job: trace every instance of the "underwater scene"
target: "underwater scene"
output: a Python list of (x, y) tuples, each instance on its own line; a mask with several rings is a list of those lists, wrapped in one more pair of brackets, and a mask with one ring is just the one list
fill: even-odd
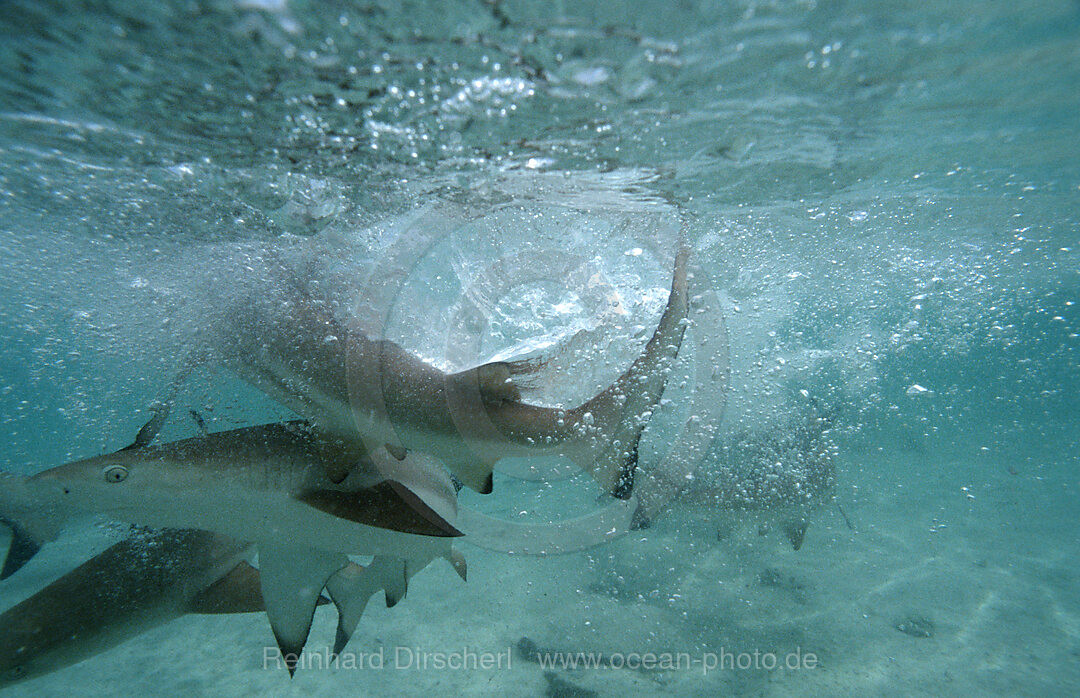
[(545, 696), (1076, 695), (1080, 688), (1080, 7), (1076, 1), (717, 0), (713, 1), (316, 0), (6, 1), (0, 5), (0, 682), (1, 695)]

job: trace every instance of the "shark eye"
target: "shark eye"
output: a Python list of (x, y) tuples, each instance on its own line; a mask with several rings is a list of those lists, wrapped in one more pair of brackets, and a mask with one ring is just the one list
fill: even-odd
[(103, 470), (103, 477), (107, 483), (118, 483), (124, 481), (128, 474), (128, 469), (121, 465), (107, 465)]

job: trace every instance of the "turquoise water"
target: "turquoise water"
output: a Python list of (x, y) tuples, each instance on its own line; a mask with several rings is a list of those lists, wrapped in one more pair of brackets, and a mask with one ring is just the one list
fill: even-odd
[[(410, 270), (417, 289), (400, 299), (392, 327), (417, 354), (453, 365), (442, 328), (471, 284), (503, 256), (527, 249), (532, 238), (593, 264), (627, 308), (616, 324), (582, 310), (584, 292), (561, 275), (472, 299), (489, 322), (475, 358), (584, 330), (612, 364), (549, 389), (553, 401), (611, 379), (649, 334), (662, 306), (677, 227), (693, 243), (697, 284), (715, 294), (726, 327), (731, 377), (702, 407), (725, 439), (748, 431), (774, 439), (808, 411), (804, 393), (829, 414), (839, 504), (820, 507), (797, 554), (777, 536), (756, 536), (757, 515), (679, 504), (645, 530), (575, 554), (534, 559), (467, 547), (469, 584), (446, 583), (446, 569), (425, 571), (400, 608), (371, 610), (353, 642), (365, 647), (468, 645), (495, 652), (528, 636), (542, 648), (609, 652), (814, 651), (822, 660), (815, 670), (545, 670), (523, 659), (511, 671), (301, 672), (292, 682), (259, 664), (269, 635), (264, 618), (182, 619), (107, 653), (11, 690), (56, 692), (74, 684), (103, 695), (122, 690), (288, 693), (487, 691), (571, 696), (562, 681), (602, 695), (851, 693), (1070, 694), (1080, 685), (1077, 472), (1080, 437), (1080, 6), (1073, 2), (874, 3), (870, 2), (564, 3), (313, 3), (254, 1), (208, 3), (5, 3), (0, 12), (0, 331), (5, 355), (0, 365), (0, 469), (24, 474), (127, 444), (175, 370), (181, 346), (224, 322), (215, 298), (266, 289), (206, 250), (273, 249), (376, 230), (349, 243), (393, 239), (402, 228), (377, 227), (442, 195), (476, 212), (512, 197), (565, 200), (565, 190), (618, 192), (617, 202), (576, 221), (514, 217), (488, 226), (484, 245), (462, 233)], [(201, 375), (184, 400), (222, 429), (285, 415), (254, 390), (213, 372)], [(546, 506), (569, 516), (594, 506), (595, 488), (584, 480), (559, 481), (541, 502), (539, 485), (506, 476), (491, 502), (465, 492), (462, 502), (505, 517)], [(11, 603), (59, 573), (86, 546), (77, 539), (5, 583)], [(652, 468), (669, 446), (658, 428), (641, 467)], [(665, 419), (683, 421), (689, 400), (676, 391)], [(171, 437), (195, 433), (183, 413), (168, 426)], [(912, 620), (930, 620), (930, 638), (908, 633)], [(733, 518), (736, 532), (717, 539), (718, 520)]]

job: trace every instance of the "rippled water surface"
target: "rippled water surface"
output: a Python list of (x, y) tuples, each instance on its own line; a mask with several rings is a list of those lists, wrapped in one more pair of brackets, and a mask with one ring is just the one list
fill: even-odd
[[(411, 263), (384, 316), (386, 335), (443, 368), (559, 347), (538, 394), (547, 402), (575, 404), (628, 366), (662, 312), (679, 231), (693, 247), (695, 304), (711, 298), (710, 317), (690, 330), (691, 376), (673, 382), (639, 466), (654, 473), (682, 447), (668, 432), (687, 422), (709, 423), (713, 451), (692, 458), (720, 491), (740, 473), (793, 472), (816, 437), (828, 439), (836, 497), (815, 509), (799, 552), (780, 535), (766, 486), (749, 503), (678, 501), (646, 528), (576, 553), (535, 558), (462, 545), (471, 569), (465, 586), (436, 565), (418, 576), (400, 607), (370, 609), (350, 647), (514, 650), (510, 670), (308, 671), (263, 671), (263, 647), (273, 642), (264, 616), (185, 617), (106, 653), (11, 689), (55, 693), (73, 685), (104, 695), (121, 691), (424, 694), (439, 690), (527, 695), (909, 694), (1070, 694), (1080, 683), (1077, 469), (1080, 423), (1080, 5), (1074, 2), (499, 2), (235, 2), (5, 2), (0, 9), (0, 468), (23, 475), (126, 445), (172, 377), (185, 346), (225, 327), (237, 297), (273, 305), (277, 288), (252, 260), (273, 249), (297, 277), (360, 305), (376, 291), (349, 278), (388, 278), (396, 244), (419, 229), (437, 242)], [(595, 486), (580, 476), (539, 484), (506, 465), (489, 500), (466, 490), (461, 503), (503, 520), (545, 522), (594, 510)], [(815, 668), (540, 668), (522, 647), (560, 652), (647, 653), (816, 653)], [(284, 417), (286, 412), (223, 371), (198, 375), (165, 433), (175, 439), (196, 434), (191, 409), (217, 430)], [(117, 530), (73, 532), (0, 586), (5, 608), (61, 574)], [(321, 648), (332, 635), (332, 616), (319, 611), (311, 645)], [(821, 419), (826, 432), (802, 433)]]

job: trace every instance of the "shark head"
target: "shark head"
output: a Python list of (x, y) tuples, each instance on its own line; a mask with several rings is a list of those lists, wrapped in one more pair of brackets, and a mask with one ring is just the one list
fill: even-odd
[(78, 512), (97, 514), (146, 525), (169, 525), (169, 521), (145, 520), (136, 514), (151, 512), (163, 503), (173, 502), (180, 507), (198, 496), (212, 478), (182, 460), (147, 449), (140, 449), (113, 453), (73, 462), (38, 473), (28, 479), (35, 497), (40, 501), (51, 503), (54, 508), (67, 513)]
[(6, 643), (0, 643), (0, 688), (8, 686), (41, 674), (48, 673), (49, 668), (38, 668), (37, 663), (45, 666), (45, 662), (39, 662), (32, 658), (22, 659), (19, 649), (25, 651), (25, 647), (6, 647)]
[(36, 492), (52, 501), (59, 501), (75, 508), (102, 511), (109, 511), (131, 497), (131, 493), (154, 482), (156, 486), (161, 484), (160, 478), (167, 470), (152, 463), (140, 462), (122, 452), (91, 458), (70, 463), (39, 473), (29, 479), (34, 483)]

